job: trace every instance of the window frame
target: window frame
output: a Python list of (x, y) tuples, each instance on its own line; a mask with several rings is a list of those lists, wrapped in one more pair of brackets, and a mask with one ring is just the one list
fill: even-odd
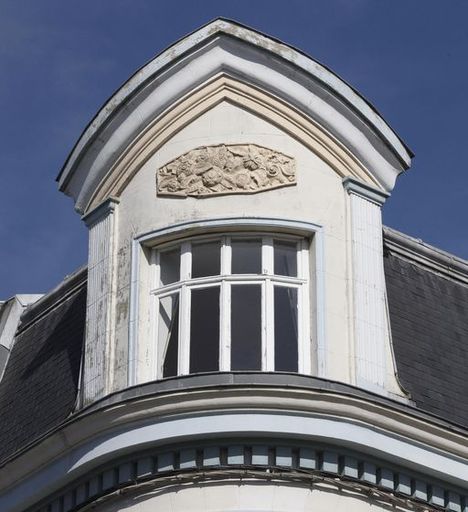
[(149, 291), (151, 267), (151, 249), (157, 245), (170, 241), (180, 240), (196, 234), (227, 233), (234, 231), (285, 233), (302, 236), (310, 240), (310, 344), (305, 345), (304, 374), (326, 379), (329, 375), (329, 361), (327, 335), (326, 284), (326, 266), (325, 252), (327, 241), (326, 231), (322, 225), (308, 220), (261, 216), (247, 216), (224, 216), (182, 221), (166, 226), (155, 227), (135, 234), (129, 245), (130, 273), (128, 280), (128, 302), (123, 312), (126, 316), (128, 335), (126, 358), (128, 387), (154, 381), (155, 355), (154, 333), (152, 331), (150, 295)]
[[(151, 301), (152, 341), (156, 346), (154, 350), (153, 379), (172, 378), (163, 376), (164, 356), (158, 345), (159, 299), (178, 292), (179, 296), (178, 355), (177, 376), (197, 374), (190, 371), (190, 350), (191, 290), (216, 286), (220, 286), (219, 315), (219, 364), (216, 372), (236, 371), (231, 369), (231, 286), (251, 284), (259, 285), (261, 289), (261, 369), (254, 371), (275, 372), (274, 294), (276, 286), (297, 289), (297, 346), (298, 350), (297, 373), (310, 373), (311, 362), (310, 309), (309, 299), (311, 278), (309, 264), (311, 239), (303, 234), (275, 233), (268, 231), (248, 231), (240, 230), (224, 233), (202, 234), (158, 244), (151, 249), (151, 278), (150, 291)], [(233, 240), (257, 239), (261, 240), (261, 274), (232, 274), (232, 257), (231, 242)], [(220, 275), (191, 278), (192, 243), (220, 241)], [(297, 277), (274, 275), (274, 241), (296, 242)], [(180, 280), (160, 287), (160, 254), (164, 251), (180, 245)]]

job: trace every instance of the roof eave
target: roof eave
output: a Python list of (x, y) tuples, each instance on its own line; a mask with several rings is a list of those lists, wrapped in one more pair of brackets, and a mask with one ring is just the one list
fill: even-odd
[(100, 132), (111, 119), (149, 79), (200, 45), (221, 34), (240, 39), (248, 43), (258, 45), (293, 64), (314, 77), (340, 98), (369, 123), (399, 161), (403, 171), (410, 167), (413, 153), (402, 141), (390, 126), (384, 120), (373, 105), (365, 99), (353, 88), (328, 68), (299, 50), (272, 37), (233, 21), (223, 18), (217, 18), (177, 41), (141, 67), (119, 88), (108, 99), (83, 131), (69, 155), (56, 179), (62, 192), (67, 193), (67, 187), (76, 166), (81, 159), (87, 148), (98, 136)]

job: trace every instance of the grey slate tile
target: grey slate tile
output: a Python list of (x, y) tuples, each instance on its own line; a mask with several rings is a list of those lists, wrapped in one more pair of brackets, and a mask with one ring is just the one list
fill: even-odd
[(468, 423), (468, 379), (466, 379), (466, 366), (468, 362), (468, 288), (463, 284), (422, 268), (393, 254), (386, 254), (384, 260), (393, 344), (398, 371), (401, 381), (410, 393), (418, 408), (467, 427)]
[(44, 301), (36, 310), (26, 311), (21, 320), (25, 330), (20, 329), (15, 341), (0, 387), (0, 462), (43, 434), (63, 422), (72, 412), (76, 399), (85, 322), (86, 292), (86, 270), (61, 288), (61, 297), (56, 291), (52, 301)]

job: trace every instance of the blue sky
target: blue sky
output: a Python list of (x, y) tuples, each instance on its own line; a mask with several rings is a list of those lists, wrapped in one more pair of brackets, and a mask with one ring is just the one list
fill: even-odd
[(248, 0), (215, 1), (83, 0), (0, 0), (0, 301), (16, 293), (46, 292), (87, 260), (87, 233), (69, 198), (58, 192), (55, 178), (80, 133), (105, 100), (139, 67), (176, 40), (218, 16), (229, 17), (280, 39), (301, 49), (333, 70), (363, 94), (378, 110), (416, 154), (412, 168), (400, 178), (392, 196), (384, 207), (384, 223), (468, 259), (468, 167), (466, 151), (468, 144), (468, 0)]

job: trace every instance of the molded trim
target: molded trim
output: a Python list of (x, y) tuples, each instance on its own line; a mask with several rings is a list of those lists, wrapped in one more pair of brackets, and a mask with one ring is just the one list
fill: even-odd
[(144, 452), (117, 460), (94, 471), (32, 508), (29, 512), (41, 512), (45, 509), (55, 510), (55, 504), (64, 503), (64, 512), (71, 508), (78, 510), (97, 501), (108, 499), (120, 489), (131, 487), (134, 494), (147, 490), (160, 489), (174, 484), (174, 477), (180, 483), (201, 485), (217, 480), (252, 478), (274, 480), (277, 486), (278, 481), (300, 483), (307, 486), (321, 481), (340, 490), (347, 489), (367, 494), (373, 487), (381, 492), (373, 499), (386, 501), (407, 508), (408, 500), (446, 508), (454, 512), (461, 512), (461, 504), (466, 501), (466, 490), (447, 487), (443, 481), (435, 481), (423, 475), (376, 460), (367, 455), (344, 450), (333, 446), (298, 443), (292, 440), (254, 438), (248, 439), (240, 438), (171, 447)]
[[(90, 199), (108, 172), (147, 127), (153, 124), (155, 119), (162, 118), (183, 100), (189, 98), (207, 83), (222, 75), (229, 75), (245, 85), (275, 99), (277, 103), (288, 106), (291, 113), (295, 109), (309, 124), (317, 126), (341, 144), (365, 168), (371, 182), (387, 191), (392, 191), (397, 175), (409, 166), (411, 157), (394, 135), (392, 144), (368, 117), (364, 117), (353, 101), (359, 102), (357, 96), (348, 102), (336, 91), (332, 91), (320, 79), (289, 61), (281, 58), (271, 58), (271, 53), (261, 45), (224, 33), (218, 33), (216, 37), (209, 37), (182, 57), (168, 63), (164, 69), (152, 74), (128, 97), (123, 98), (121, 106), (115, 97), (105, 111), (106, 120), (103, 124), (93, 123), (89, 139), (80, 141), (81, 149), (76, 148), (66, 166), (67, 170), (60, 178), (60, 189), (75, 198), (77, 211), (83, 212), (90, 207)], [(262, 114), (261, 109), (248, 107), (252, 112), (259, 111), (258, 115), (275, 117), (274, 108), (264, 109), (269, 114)], [(201, 104), (198, 114), (191, 113), (192, 119), (206, 111), (206, 107)], [(246, 101), (242, 92), (239, 97), (233, 96), (233, 101), (240, 100), (243, 105)], [(287, 114), (285, 120), (296, 123)], [(305, 129), (305, 141), (309, 135)], [(265, 67), (270, 72), (265, 75)], [(395, 148), (400, 145), (401, 152)]]
[(307, 147), (325, 161), (342, 177), (353, 176), (376, 187), (384, 187), (360, 160), (334, 136), (321, 125), (296, 107), (275, 95), (246, 82), (245, 78), (240, 79), (225, 69), (173, 103), (142, 129), (127, 146), (96, 186), (85, 209), (92, 208), (110, 196), (119, 196), (132, 178), (146, 161), (165, 143), (196, 118), (224, 101), (238, 106), (264, 119), (299, 140)]
[(316, 345), (318, 373), (321, 377), (326, 377), (327, 360), (327, 354), (325, 332), (325, 300), (324, 293), (325, 289), (324, 246), (324, 239), (321, 226), (313, 223), (278, 218), (234, 217), (230, 218), (209, 219), (202, 221), (189, 221), (139, 235), (132, 243), (131, 281), (130, 294), (130, 312), (128, 354), (129, 367), (128, 378), (128, 386), (136, 385), (137, 381), (138, 347), (138, 323), (139, 269), (141, 262), (140, 246), (152, 246), (173, 239), (189, 237), (199, 233), (222, 232), (239, 231), (246, 230), (259, 231), (272, 230), (309, 237), (314, 236), (316, 268), (310, 271), (315, 273), (317, 314), (316, 315), (316, 327), (314, 339)]
[[(269, 374), (267, 378), (283, 380), (283, 386), (247, 385), (219, 386), (219, 375), (199, 377), (207, 387), (168, 391), (146, 396), (137, 396), (138, 387), (133, 389), (134, 398), (79, 413), (55, 431), (3, 466), (0, 471), (0, 485), (5, 490), (0, 500), (1, 510), (16, 511), (67, 485), (77, 478), (83, 477), (92, 470), (130, 452), (163, 447), (189, 441), (198, 442), (217, 438), (260, 439), (280, 437), (307, 443), (322, 443), (351, 450), (407, 469), (444, 482), (448, 485), (465, 488), (468, 475), (466, 432), (438, 425), (429, 417), (402, 405), (361, 392), (361, 396), (328, 390), (298, 388), (291, 385), (296, 377)], [(246, 374), (241, 374), (248, 381), (253, 379)], [(185, 379), (173, 379), (176, 384)]]
[(93, 139), (96, 139), (103, 128), (116, 113), (122, 110), (127, 103), (153, 78), (161, 74), (182, 59), (186, 59), (192, 53), (196, 53), (201, 46), (206, 45), (213, 39), (230, 38), (254, 47), (268, 54), (269, 59), (280, 59), (312, 78), (328, 91), (337, 97), (360, 116), (385, 143), (405, 167), (409, 167), (412, 153), (401, 141), (395, 133), (379, 114), (374, 107), (334, 73), (316, 61), (286, 44), (234, 22), (223, 19), (216, 19), (172, 45), (136, 72), (105, 104), (86, 128), (74, 147), (57, 179), (61, 190), (65, 190), (73, 168)]
[(82, 219), (88, 228), (109, 214), (114, 212), (117, 206), (120, 202), (120, 199), (116, 197), (109, 197), (86, 214), (87, 215), (82, 216)]
[(380, 206), (382, 206), (387, 198), (391, 195), (390, 194), (377, 189), (367, 184), (350, 177), (343, 178), (343, 187), (349, 194), (353, 193)]

